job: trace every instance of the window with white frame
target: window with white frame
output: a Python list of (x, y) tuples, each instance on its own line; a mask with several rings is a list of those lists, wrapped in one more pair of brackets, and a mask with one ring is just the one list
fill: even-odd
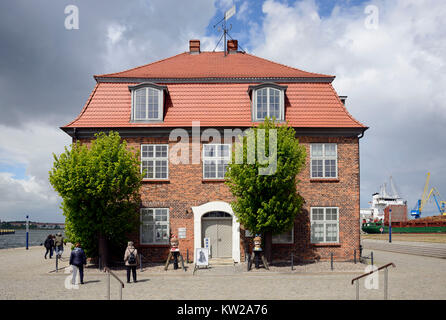
[(334, 207), (320, 207), (316, 208), (311, 208), (311, 243), (339, 243), (339, 212), (338, 208)]
[(255, 90), (253, 94), (253, 109), (254, 120), (257, 121), (263, 120), (268, 116), (271, 120), (273, 117), (277, 120), (284, 120), (284, 92), (285, 91), (270, 87), (263, 87)]
[(272, 243), (277, 244), (293, 244), (294, 242), (294, 225), (290, 230), (283, 233), (277, 235), (273, 235), (272, 239)]
[(231, 155), (230, 144), (203, 144), (203, 179), (224, 179), (225, 175)]
[(168, 144), (145, 144), (141, 146), (141, 172), (145, 171), (144, 179), (168, 179)]
[(169, 244), (169, 209), (165, 208), (142, 208), (140, 214), (141, 212), (141, 227), (140, 231), (141, 239), (141, 244)]
[(158, 89), (151, 87), (141, 87), (143, 88), (136, 89), (132, 91), (133, 96), (132, 97), (133, 104), (132, 109), (133, 120), (162, 120), (163, 112), (163, 90)]
[(311, 178), (337, 178), (338, 174), (337, 169), (337, 144), (333, 143), (328, 143), (324, 144), (320, 143), (310, 144), (310, 151), (311, 163), (310, 161)]

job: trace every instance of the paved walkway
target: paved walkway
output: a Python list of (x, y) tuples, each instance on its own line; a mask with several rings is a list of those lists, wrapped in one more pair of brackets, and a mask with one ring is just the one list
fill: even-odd
[(382, 240), (363, 239), (361, 242), (365, 249), (386, 251), (402, 253), (417, 255), (440, 258), (446, 259), (446, 244), (438, 243), (419, 242), (397, 241), (392, 241), (390, 244), (388, 241)]
[[(322, 268), (318, 271), (309, 272), (302, 269), (293, 273), (289, 272), (269, 272), (262, 269), (248, 273), (243, 270), (244, 265), (218, 267), (208, 270), (198, 270), (193, 276), (190, 268), (187, 273), (181, 270), (162, 272), (151, 272), (149, 268), (142, 272), (138, 272), (138, 283), (125, 284), (123, 291), (123, 299), (220, 299), (224, 300), (231, 299), (239, 300), (254, 299), (355, 299), (355, 287), (351, 285), (351, 279), (364, 271), (331, 272), (325, 265), (321, 264), (315, 268)], [(76, 289), (67, 289), (64, 282), (72, 276), (61, 272), (48, 272), (54, 270), (55, 260), (43, 260), (44, 251), (42, 247), (31, 247), (28, 251), (23, 248), (0, 250), (0, 299), (58, 299), (62, 300), (79, 299), (106, 299), (106, 275), (93, 268), (86, 268), (85, 284)], [(380, 251), (374, 251), (375, 262), (379, 266), (392, 261), (397, 267), (389, 271), (389, 299), (446, 299), (446, 260)], [(366, 290), (362, 281), (360, 299), (383, 299), (382, 278), (380, 276), (381, 290)], [(111, 285), (112, 299), (117, 299), (119, 291), (118, 282), (112, 278)], [(115, 271), (121, 279), (125, 280), (125, 270)], [(358, 265), (361, 269), (366, 265)], [(363, 254), (369, 254), (367, 249)]]

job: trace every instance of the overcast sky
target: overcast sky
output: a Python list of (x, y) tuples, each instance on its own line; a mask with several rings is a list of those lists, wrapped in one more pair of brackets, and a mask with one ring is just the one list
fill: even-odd
[[(414, 206), (423, 189), (427, 171), (431, 172), (431, 183), (446, 197), (446, 150), (445, 146), (446, 102), (446, 2), (436, 0), (364, 1), (342, 0), (265, 1), (229, 0), (156, 0), (122, 1), (52, 0), (2, 0), (0, 7), (0, 220), (23, 220), (28, 213), (33, 221), (64, 222), (59, 198), (48, 183), (48, 172), (52, 166), (52, 153), (60, 154), (72, 140), (58, 128), (76, 118), (94, 86), (93, 74), (110, 73), (148, 63), (186, 51), (189, 39), (200, 39), (205, 50), (213, 50), (221, 34), (213, 26), (235, 2), (238, 13), (230, 19), (232, 37), (238, 40), (241, 47), (252, 54), (308, 71), (336, 75), (333, 85), (340, 95), (348, 95), (347, 108), (352, 115), (370, 128), (360, 141), (361, 163), (361, 207), (367, 207), (373, 193), (392, 175), (400, 193), (408, 202), (409, 209)], [(69, 30), (65, 28), (65, 7), (74, 4), (79, 10), (79, 29)], [(434, 207), (430, 205), (428, 214), (435, 214)]]

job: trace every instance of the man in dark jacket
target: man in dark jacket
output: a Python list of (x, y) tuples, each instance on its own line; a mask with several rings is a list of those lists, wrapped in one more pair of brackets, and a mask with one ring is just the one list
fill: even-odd
[(50, 253), (50, 259), (51, 259), (53, 254), (53, 250), (54, 242), (52, 238), (52, 237), (51, 233), (46, 239), (44, 243), (44, 247), (46, 248), (45, 259), (47, 259), (47, 254)]
[(76, 280), (77, 270), (79, 270), (80, 278), (80, 284), (83, 284), (83, 274), (84, 276), (83, 269), (85, 264), (86, 266), (86, 257), (85, 253), (81, 247), (80, 243), (76, 243), (75, 248), (71, 253), (70, 258), (70, 265), (72, 265), (73, 271), (72, 284), (75, 285)]

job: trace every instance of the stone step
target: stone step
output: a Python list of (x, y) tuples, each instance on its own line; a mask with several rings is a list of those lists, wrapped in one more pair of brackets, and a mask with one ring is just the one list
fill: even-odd
[(234, 262), (232, 258), (210, 258), (209, 261), (209, 265), (217, 266), (220, 265), (234, 265)]

